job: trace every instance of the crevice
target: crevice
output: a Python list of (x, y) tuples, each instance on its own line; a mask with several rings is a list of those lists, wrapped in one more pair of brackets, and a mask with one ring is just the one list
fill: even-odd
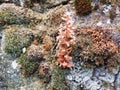
[(117, 90), (116, 87), (116, 85), (115, 85), (117, 81), (119, 73), (120, 73), (120, 68), (119, 66), (119, 70), (117, 74), (115, 74), (114, 86), (115, 90)]
[(72, 0), (68, 0), (66, 1), (62, 1), (62, 2), (49, 7), (47, 8), (50, 9), (51, 9), (61, 5), (67, 5), (69, 2), (70, 1)]
[(14, 3), (11, 1), (0, 1), (0, 4), (7, 3)]

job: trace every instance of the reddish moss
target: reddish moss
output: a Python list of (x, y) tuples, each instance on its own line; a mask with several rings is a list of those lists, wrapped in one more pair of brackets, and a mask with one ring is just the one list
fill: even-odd
[(52, 25), (53, 24), (56, 26), (60, 25), (60, 24), (62, 21), (61, 17), (63, 16), (64, 12), (65, 12), (63, 8), (58, 7), (56, 8), (52, 11), (51, 12), (49, 15)]
[(91, 2), (91, 0), (75, 0), (75, 5), (76, 13), (81, 16), (85, 15), (89, 15), (87, 14), (91, 13), (92, 9)]
[(41, 79), (43, 79), (43, 82), (49, 82), (51, 78), (51, 76), (50, 71), (51, 73), (50, 63), (44, 62), (40, 64), (38, 70), (38, 74)]
[[(113, 36), (112, 34), (116, 32), (115, 29), (109, 28), (104, 28), (98, 27), (94, 29), (92, 28), (86, 28), (79, 30), (78, 36), (78, 40), (77, 43), (79, 43), (79, 47), (81, 48), (80, 50), (80, 54), (83, 60), (90, 63), (90, 62), (95, 65), (104, 65), (110, 67), (111, 67), (115, 65), (117, 66), (118, 63), (120, 58), (119, 55), (119, 49), (118, 44), (114, 41)], [(113, 64), (114, 62), (114, 65)]]

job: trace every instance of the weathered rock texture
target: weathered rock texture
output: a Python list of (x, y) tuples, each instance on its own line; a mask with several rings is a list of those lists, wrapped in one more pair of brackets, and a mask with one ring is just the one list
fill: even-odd
[[(12, 90), (32, 90), (30, 89), (37, 90), (82, 90), (80, 89), (89, 90), (119, 90), (119, 86), (120, 82), (119, 81), (120, 74), (119, 66), (120, 60), (119, 56), (120, 52), (120, 34), (119, 30), (120, 26), (120, 16), (119, 11), (120, 13), (119, 5), (116, 10), (118, 14), (116, 15), (111, 24), (110, 17), (110, 13), (111, 7), (106, 5), (101, 7), (101, 8), (87, 16), (80, 17), (76, 15), (76, 11), (74, 5), (74, 1), (70, 0), (50, 0), (52, 1), (46, 0), (45, 2), (41, 1), (41, 3), (45, 3), (43, 5), (45, 13), (39, 13), (34, 10), (27, 8), (20, 7), (13, 4), (4, 4), (0, 5), (0, 22), (1, 26), (0, 27), (3, 31), (2, 44), (2, 49), (5, 53), (1, 52), (2, 57), (1, 60), (0, 65), (3, 72), (0, 71), (3, 75), (7, 75), (5, 80), (0, 80), (2, 84), (0, 88)], [(73, 56), (72, 62), (73, 66), (68, 69), (64, 69), (60, 67), (58, 61), (57, 63), (58, 42), (56, 38), (58, 35), (58, 30), (61, 23), (66, 23), (60, 18), (66, 13), (72, 13), (71, 17), (73, 17), (75, 23), (72, 25), (76, 27), (75, 33), (76, 43), (73, 47), (71, 53), (72, 58)], [(4, 61), (6, 64), (3, 71), (2, 61)], [(114, 65), (111, 62), (111, 61), (115, 60)], [(6, 54), (6, 53), (14, 56), (12, 57)], [(107, 6), (108, 10), (105, 10)]]

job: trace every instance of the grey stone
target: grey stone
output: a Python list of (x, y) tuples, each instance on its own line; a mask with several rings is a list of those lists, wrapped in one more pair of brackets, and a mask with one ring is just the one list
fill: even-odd
[(116, 90), (120, 90), (120, 71), (117, 76), (117, 78), (115, 82), (115, 84)]

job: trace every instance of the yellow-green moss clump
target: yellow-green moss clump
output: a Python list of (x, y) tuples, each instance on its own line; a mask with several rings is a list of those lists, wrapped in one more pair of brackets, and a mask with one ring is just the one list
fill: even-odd
[(91, 0), (75, 0), (75, 5), (76, 13), (81, 16), (85, 15), (89, 15), (87, 14), (91, 13), (92, 9), (91, 2)]
[(20, 67), (22, 75), (26, 76), (25, 77), (30, 75), (37, 71), (39, 64), (39, 63), (34, 61), (30, 61), (26, 60), (24, 55), (21, 55), (19, 62), (21, 65), (21, 69)]
[(65, 80), (65, 73), (67, 72), (66, 69), (64, 69), (60, 67), (59, 66), (54, 64), (52, 72), (51, 81), (50, 85), (48, 86), (48, 90), (70, 90), (68, 85), (67, 84)]
[(11, 25), (13, 26), (9, 26), (5, 27), (3, 39), (3, 49), (6, 53), (10, 54), (14, 57), (20, 56), (21, 52), (22, 54), (22, 50), (25, 46), (26, 48), (31, 42), (32, 38), (31, 35), (32, 37), (30, 30), (27, 28), (22, 27), (24, 26)]
[[(28, 76), (32, 74), (37, 71), (38, 71), (39, 74), (39, 70), (38, 67), (40, 67), (41, 63), (42, 62), (46, 59), (43, 58), (43, 53), (41, 52), (43, 52), (40, 46), (41, 45), (34, 45), (36, 44), (34, 40), (33, 42), (35, 43), (32, 43), (20, 57), (20, 60), (19, 60), (21, 67), (21, 71), (24, 76)], [(42, 65), (43, 68), (45, 65)]]
[(3, 25), (10, 24), (8, 25), (15, 24), (29, 24), (30, 20), (31, 19), (21, 17), (16, 15), (16, 14), (12, 12), (5, 9), (1, 9), (3, 10), (0, 10), (0, 24)]

